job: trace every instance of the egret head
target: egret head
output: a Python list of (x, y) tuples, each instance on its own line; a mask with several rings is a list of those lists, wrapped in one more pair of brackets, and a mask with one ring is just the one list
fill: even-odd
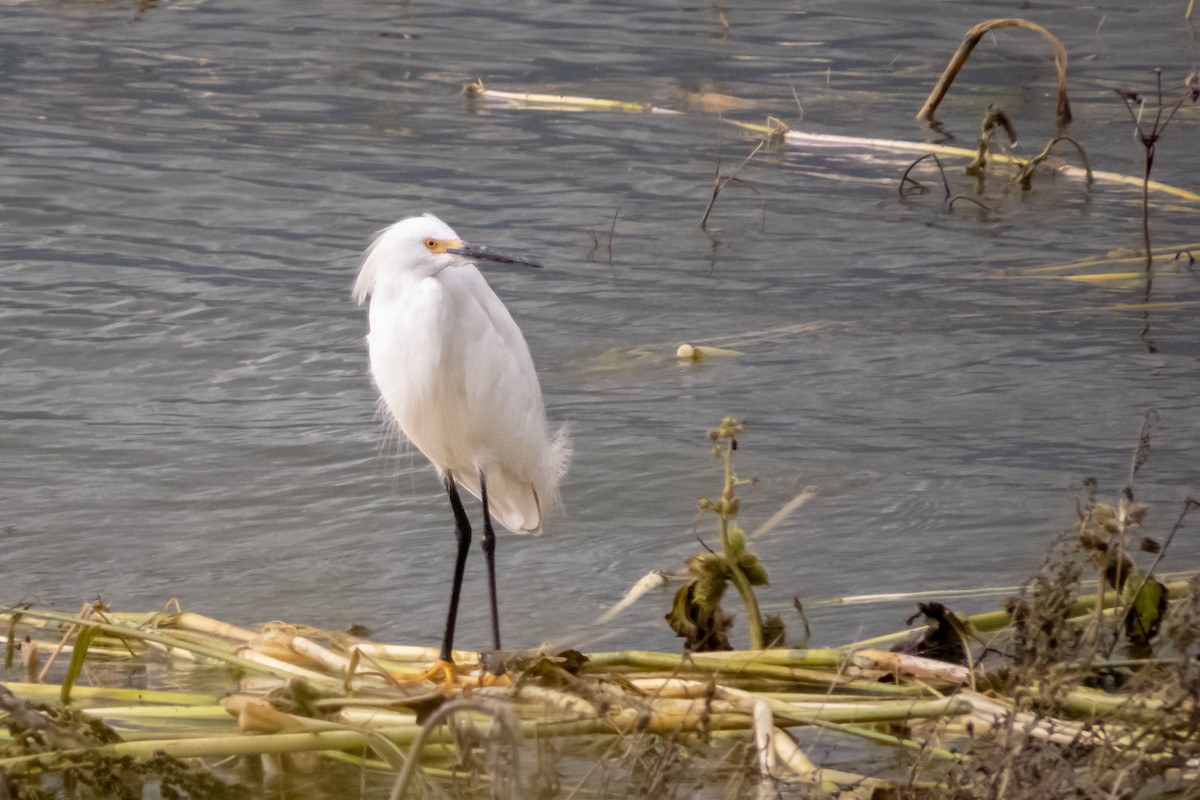
[(444, 269), (480, 261), (519, 264), (535, 267), (542, 266), (525, 257), (463, 242), (449, 226), (431, 213), (404, 219), (381, 231), (367, 250), (354, 290), (354, 297), (360, 304), (376, 290), (382, 281), (393, 279), (433, 276)]

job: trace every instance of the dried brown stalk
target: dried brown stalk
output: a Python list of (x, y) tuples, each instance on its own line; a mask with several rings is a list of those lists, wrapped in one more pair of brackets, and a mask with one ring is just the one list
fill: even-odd
[(974, 26), (967, 31), (962, 42), (916, 117), (920, 121), (931, 120), (934, 112), (948, 91), (952, 83), (975, 47), (986, 33), (1001, 28), (1022, 28), (1035, 31), (1049, 41), (1054, 51), (1055, 63), (1059, 79), (1059, 88), (1057, 110), (1057, 120), (1060, 125), (1069, 123), (1072, 119), (1066, 86), (1067, 52), (1061, 42), (1044, 27), (1020, 18), (986, 20)]

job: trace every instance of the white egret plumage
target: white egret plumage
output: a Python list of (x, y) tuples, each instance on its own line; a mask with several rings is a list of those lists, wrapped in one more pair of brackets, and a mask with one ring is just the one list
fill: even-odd
[(459, 485), (481, 500), (483, 511), (482, 545), (486, 560), (494, 648), (500, 650), (492, 519), (515, 533), (539, 533), (544, 515), (557, 501), (558, 486), (570, 454), (563, 432), (552, 435), (547, 426), (541, 390), (530, 352), (520, 329), (473, 262), (484, 261), (541, 266), (524, 257), (466, 244), (443, 221), (429, 214), (402, 220), (381, 231), (367, 250), (353, 292), (358, 303), (370, 301), (368, 345), (372, 375), (386, 409), (406, 437), (429, 459), (441, 477), (455, 517), (457, 555), (439, 668), (449, 678), (453, 676), (452, 647), (464, 568), (472, 531), (457, 490)]

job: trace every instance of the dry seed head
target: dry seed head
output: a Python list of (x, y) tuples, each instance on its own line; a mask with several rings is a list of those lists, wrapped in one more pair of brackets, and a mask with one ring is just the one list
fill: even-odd
[(1123, 497), (1120, 503), (1120, 519), (1123, 525), (1130, 526), (1140, 526), (1144, 520), (1148, 511), (1148, 507), (1144, 503), (1132, 502), (1127, 502)]
[(718, 429), (714, 432), (710, 431), (710, 438), (715, 440), (719, 438), (733, 439), (746, 428), (746, 421), (735, 419), (731, 417), (724, 417)]

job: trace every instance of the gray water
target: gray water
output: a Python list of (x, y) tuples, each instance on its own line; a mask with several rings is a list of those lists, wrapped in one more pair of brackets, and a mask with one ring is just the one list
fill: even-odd
[[(788, 610), (795, 595), (810, 604), (815, 644), (897, 629), (913, 606), (822, 608), (815, 601), (848, 594), (1012, 585), (1034, 569), (1054, 532), (1072, 524), (1075, 489), (1090, 474), (1110, 496), (1123, 486), (1138, 423), (1149, 408), (1161, 416), (1136, 492), (1152, 506), (1148, 533), (1165, 536), (1186, 497), (1200, 491), (1196, 273), (1178, 265), (1158, 273), (1152, 312), (1118, 307), (1142, 301), (1141, 283), (1083, 284), (1027, 271), (1140, 244), (1138, 192), (1112, 184), (1040, 179), (1028, 194), (991, 177), (979, 198), (995, 210), (945, 206), (938, 191), (899, 202), (895, 184), (911, 157), (775, 145), (749, 164), (719, 201), (706, 232), (699, 227), (719, 153), (729, 173), (755, 143), (704, 110), (671, 116), (516, 109), (466, 101), (459, 87), (479, 77), (492, 89), (594, 96), (686, 109), (690, 93), (715, 92), (755, 102), (729, 117), (758, 123), (771, 113), (806, 131), (973, 145), (986, 103), (1000, 104), (1015, 120), (1027, 156), (1052, 135), (1054, 77), (1045, 44), (1028, 32), (1004, 32), (984, 40), (929, 130), (912, 118), (967, 27), (985, 18), (1021, 14), (1056, 31), (1069, 49), (1075, 135), (1098, 169), (1140, 175), (1142, 152), (1115, 89), (1151, 90), (1155, 65), (1174, 89), (1199, 58), (1179, 4), (869, 2), (769, 3), (747, 10), (672, 3), (445, 3), (185, 1), (0, 4), (0, 512), (4, 603), (27, 600), (72, 607), (99, 594), (121, 609), (151, 609), (177, 596), (186, 608), (245, 623), (278, 618), (336, 628), (359, 622), (389, 641), (438, 642), (453, 551), (452, 519), (432, 469), (384, 432), (367, 371), (364, 313), (348, 297), (360, 254), (375, 230), (402, 216), (432, 210), (468, 239), (536, 254), (546, 271), (490, 269), (490, 279), (530, 340), (553, 423), (570, 422), (575, 451), (559, 514), (542, 538), (501, 537), (498, 554), (507, 646), (561, 639), (601, 647), (677, 647), (662, 620), (670, 594), (652, 594), (619, 618), (602, 645), (588, 624), (650, 568), (673, 569), (715, 535), (711, 519), (696, 518), (696, 498), (720, 487), (704, 432), (727, 413), (750, 419), (737, 464), (761, 481), (743, 491), (743, 524), (751, 529), (809, 484), (816, 498), (756, 546), (772, 574), (765, 605)], [(1199, 191), (1200, 118), (1185, 108), (1159, 143), (1154, 178)], [(1199, 241), (1198, 206), (1156, 195), (1152, 231), (1162, 246)], [(479, 555), (470, 566), (459, 645), (488, 645)], [(681, 341), (731, 343), (741, 357), (680, 365), (671, 355)], [(1178, 569), (1200, 566), (1200, 539), (1183, 530), (1167, 558)], [(975, 184), (951, 161), (954, 192), (975, 196)]]

